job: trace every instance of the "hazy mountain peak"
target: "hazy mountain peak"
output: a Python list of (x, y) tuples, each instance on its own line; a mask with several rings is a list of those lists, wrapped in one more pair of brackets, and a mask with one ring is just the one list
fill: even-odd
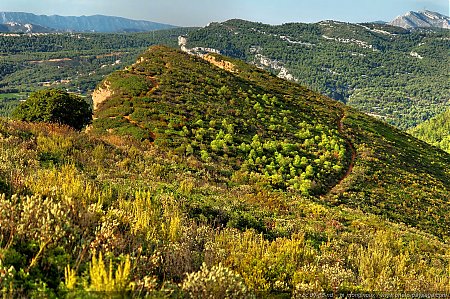
[(450, 17), (446, 16), (439, 13), (427, 10), (418, 12), (410, 11), (403, 15), (399, 16), (389, 23), (391, 25), (400, 27), (408, 29), (410, 28), (429, 27), (434, 27), (441, 28), (450, 29)]

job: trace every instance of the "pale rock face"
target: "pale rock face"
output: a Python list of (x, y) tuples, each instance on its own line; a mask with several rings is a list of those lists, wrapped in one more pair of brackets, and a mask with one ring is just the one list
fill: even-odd
[(279, 74), (278, 75), (279, 78), (285, 79), (291, 81), (297, 81), (293, 75), (288, 73), (288, 70), (285, 68), (283, 66)]
[(291, 81), (298, 82), (298, 79), (293, 76), (293, 75), (289, 73), (289, 71), (281, 62), (274, 60), (271, 59), (259, 53), (262, 49), (257, 47), (253, 47), (249, 50), (254, 54), (255, 54), (253, 64), (257, 66), (258, 67), (266, 67), (279, 71), (277, 77)]
[(108, 82), (105, 82), (103, 87), (99, 87), (93, 92), (92, 97), (93, 103), (93, 107), (94, 111), (97, 110), (98, 106), (103, 102), (107, 100), (113, 94), (111, 90), (110, 91), (110, 86)]
[(187, 37), (183, 36), (179, 36), (178, 39), (178, 44), (183, 52), (185, 52), (191, 55), (195, 55), (201, 57), (202, 57), (210, 53), (212, 53), (221, 54), (219, 50), (211, 48), (204, 47), (200, 47), (188, 48), (187, 45), (188, 41)]
[(422, 27), (423, 28), (435, 27), (439, 28), (450, 29), (450, 18), (444, 15), (434, 12), (429, 11), (415, 12), (411, 11), (406, 14), (398, 17), (388, 24), (399, 27), (401, 27), (406, 29)]
[(419, 59), (423, 59), (423, 57), (419, 54), (416, 52), (412, 52), (414, 51), (410, 52), (410, 56), (415, 57)]
[(220, 68), (225, 70), (229, 72), (235, 73), (238, 72), (236, 66), (232, 63), (228, 61), (222, 60), (223, 61), (216, 60), (215, 56), (209, 55), (208, 54), (203, 56), (203, 59)]
[(367, 43), (368, 42), (358, 40), (353, 38), (337, 38), (329, 37), (325, 35), (322, 35), (322, 39), (323, 38), (327, 40), (331, 40), (347, 44), (352, 43), (362, 48), (372, 49), (374, 51), (379, 51), (377, 48), (372, 45)]
[(191, 55), (195, 55), (200, 57), (214, 65), (229, 72), (236, 73), (237, 69), (235, 65), (230, 62), (224, 60), (220, 61), (216, 60), (216, 58), (209, 53), (213, 53), (220, 54), (220, 51), (212, 48), (201, 47), (189, 48), (187, 46), (188, 41), (187, 37), (183, 36), (178, 36), (178, 44), (181, 50)]
[(186, 46), (187, 44), (187, 37), (183, 36), (179, 36), (178, 39), (178, 45), (181, 46)]

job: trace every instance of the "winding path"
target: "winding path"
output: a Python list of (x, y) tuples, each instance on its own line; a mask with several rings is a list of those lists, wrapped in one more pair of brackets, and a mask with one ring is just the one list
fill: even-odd
[(351, 152), (351, 157), (349, 165), (346, 172), (343, 176), (339, 181), (339, 182), (334, 185), (328, 193), (328, 194), (333, 193), (338, 186), (342, 184), (342, 183), (352, 172), (356, 158), (356, 150), (353, 144), (349, 138), (344, 131), (344, 119), (346, 118), (346, 114), (345, 109), (342, 109), (341, 114), (338, 121), (338, 130), (339, 134), (343, 137), (346, 143), (348, 148), (350, 148)]
[[(153, 142), (156, 138), (156, 134), (146, 128), (138, 122), (132, 119), (130, 115), (126, 115), (122, 117), (124, 118), (130, 123), (146, 131), (148, 131), (151, 139), (150, 141)], [(146, 76), (152, 83), (153, 86), (152, 87), (147, 93), (148, 94), (154, 93), (159, 87), (159, 83), (156, 78), (155, 76)]]

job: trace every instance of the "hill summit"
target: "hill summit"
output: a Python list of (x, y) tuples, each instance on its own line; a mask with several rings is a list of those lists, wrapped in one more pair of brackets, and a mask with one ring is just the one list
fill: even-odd
[(211, 173), (220, 181), (232, 181), (236, 182), (255, 181), (277, 190), (292, 190), (335, 205), (343, 205), (382, 215), (423, 229), (439, 236), (448, 236), (449, 219), (445, 211), (449, 211), (450, 177), (450, 156), (382, 122), (296, 84), (281, 79), (250, 65), (215, 54), (207, 54), (203, 59), (158, 45), (147, 51), (131, 66), (108, 77), (100, 84), (96, 93), (104, 95), (96, 101), (94, 128), (97, 132), (133, 136), (210, 166)]
[(389, 23), (391, 25), (401, 27), (406, 29), (413, 28), (421, 28), (434, 27), (439, 28), (450, 29), (450, 17), (446, 16), (439, 13), (426, 10), (418, 12), (411, 11), (405, 14), (406, 15), (399, 16)]

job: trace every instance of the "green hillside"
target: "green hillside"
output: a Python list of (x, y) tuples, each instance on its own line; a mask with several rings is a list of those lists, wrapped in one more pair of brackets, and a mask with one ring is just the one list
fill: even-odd
[(92, 126), (83, 133), (52, 124), (32, 124), (4, 119), (0, 120), (0, 201), (0, 271), (5, 274), (0, 281), (0, 292), (13, 296), (42, 297), (148, 296), (155, 298), (205, 297), (222, 298), (271, 297), (300, 298), (306, 294), (324, 292), (328, 294), (408, 291), (450, 292), (449, 226), (450, 156), (386, 124), (335, 101), (237, 60), (211, 54), (203, 59), (159, 45), (143, 53), (134, 64), (105, 78), (94, 95), (95, 114)]
[(352, 24), (330, 21), (326, 21), (315, 24), (288, 24), (274, 26), (238, 20), (232, 20), (222, 23), (213, 23), (204, 28), (178, 28), (147, 33), (114, 34), (86, 33), (82, 34), (6, 35), (0, 37), (0, 115), (9, 115), (11, 107), (15, 107), (23, 95), (42, 88), (51, 87), (63, 88), (88, 96), (98, 82), (110, 73), (134, 62), (137, 56), (152, 44), (163, 44), (176, 47), (179, 35), (187, 37), (187, 47), (209, 47), (219, 49), (223, 54), (255, 64), (276, 74), (281, 73), (310, 88), (379, 118), (402, 129), (410, 128), (446, 110), (448, 103), (447, 91), (450, 87), (448, 82), (449, 44), (446, 30), (423, 29), (412, 31), (380, 24)]
[(187, 34), (187, 48), (206, 47), (219, 50), (222, 54), (242, 59), (278, 74), (290, 74), (292, 79), (313, 89), (381, 119), (402, 129), (413, 127), (425, 120), (444, 111), (448, 106), (448, 90), (450, 89), (448, 77), (449, 53), (450, 44), (447, 30), (436, 30), (428, 29), (408, 31), (401, 28), (378, 24), (354, 24), (331, 21), (325, 21), (313, 24), (292, 23), (275, 26), (239, 20), (231, 20), (221, 23), (213, 23), (206, 27)]
[[(235, 60), (235, 74), (209, 67), (209, 63), (201, 59), (164, 48), (154, 48), (142, 56), (136, 64), (123, 71), (117, 72), (107, 78), (100, 87), (108, 86), (113, 95), (100, 105), (94, 116), (94, 129), (100, 133), (109, 131), (115, 134), (130, 135), (142, 140), (147, 139), (158, 145), (171, 148), (179, 155), (192, 156), (211, 165), (212, 174), (220, 181), (236, 180), (257, 182), (277, 190), (300, 190), (305, 194), (321, 196), (332, 204), (342, 203), (420, 227), (441, 236), (447, 234), (448, 217), (444, 212), (449, 206), (448, 197), (450, 185), (448, 164), (449, 156), (434, 149), (393, 128), (330, 99)], [(350, 176), (338, 184), (351, 164), (353, 168)], [(430, 221), (430, 214), (440, 214), (438, 221)], [(417, 209), (426, 210), (413, 216), (411, 211)], [(356, 151), (357, 158), (352, 160), (352, 151)]]
[(421, 124), (416, 127), (409, 130), (408, 132), (417, 138), (442, 149), (450, 153), (450, 110), (448, 110), (443, 113)]

